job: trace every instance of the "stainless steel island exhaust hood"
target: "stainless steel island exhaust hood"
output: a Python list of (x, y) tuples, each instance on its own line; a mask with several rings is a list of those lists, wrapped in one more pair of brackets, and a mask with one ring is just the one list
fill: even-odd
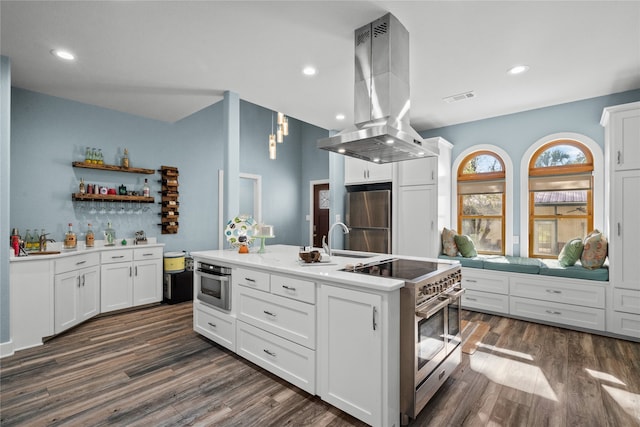
[(317, 142), (318, 148), (327, 150), (377, 163), (386, 163), (439, 155), (439, 150), (436, 143), (425, 141), (409, 124), (410, 95), (409, 74), (409, 33), (393, 14), (389, 13), (355, 31), (355, 72), (354, 111), (355, 125), (344, 130), (332, 137), (322, 139)]

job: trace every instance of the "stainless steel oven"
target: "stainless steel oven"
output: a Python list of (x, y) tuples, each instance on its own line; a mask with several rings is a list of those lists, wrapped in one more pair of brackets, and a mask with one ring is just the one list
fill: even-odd
[(197, 268), (195, 272), (195, 279), (197, 298), (199, 301), (226, 311), (231, 310), (231, 268), (202, 262), (198, 262)]

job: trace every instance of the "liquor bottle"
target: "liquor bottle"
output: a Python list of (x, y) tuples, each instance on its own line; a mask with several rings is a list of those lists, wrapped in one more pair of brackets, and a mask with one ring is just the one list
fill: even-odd
[(91, 223), (88, 224), (88, 229), (85, 236), (86, 247), (94, 247), (95, 237), (94, 232), (93, 232)]
[(102, 151), (102, 149), (99, 149), (98, 152), (98, 164), (102, 165), (103, 163), (104, 165), (104, 159)]
[(30, 229), (27, 229), (26, 232), (24, 239), (24, 247), (26, 251), (31, 251), (32, 249), (32, 237)]
[(146, 197), (150, 197), (150, 189), (148, 184), (148, 180), (145, 178), (144, 182), (143, 191), (143, 196)]
[(129, 168), (129, 162), (128, 151), (125, 147), (124, 152), (124, 154), (122, 158), (122, 162), (121, 164), (123, 168)]
[(79, 193), (81, 194), (85, 194), (85, 184), (83, 180), (83, 178), (82, 177), (79, 186)]
[[(45, 229), (41, 229), (40, 237), (44, 235), (45, 237), (42, 249), (44, 251), (48, 250), (47, 249), (47, 243)], [(38, 249), (39, 247), (39, 237), (38, 239)]]
[(38, 228), (34, 228), (31, 237), (30, 246), (32, 251), (38, 251), (39, 249), (39, 235), (37, 229)]
[(68, 223), (69, 229), (65, 235), (64, 246), (65, 249), (75, 249), (77, 246), (77, 242), (76, 233), (72, 231), (74, 230), (72, 228), (72, 223)]
[(115, 231), (112, 227), (111, 222), (108, 222), (108, 226), (106, 230), (105, 231), (105, 239), (106, 241), (105, 246), (114, 246), (115, 244), (116, 235)]
[(85, 163), (90, 164), (92, 163), (93, 154), (92, 153), (92, 149), (89, 147), (86, 148), (85, 157)]

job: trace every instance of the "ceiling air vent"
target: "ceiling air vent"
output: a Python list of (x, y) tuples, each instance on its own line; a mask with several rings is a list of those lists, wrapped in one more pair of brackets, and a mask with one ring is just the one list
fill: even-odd
[(458, 94), (443, 98), (443, 102), (444, 101), (448, 103), (452, 103), (462, 101), (468, 99), (474, 98), (476, 94), (472, 91), (468, 91), (460, 94)]

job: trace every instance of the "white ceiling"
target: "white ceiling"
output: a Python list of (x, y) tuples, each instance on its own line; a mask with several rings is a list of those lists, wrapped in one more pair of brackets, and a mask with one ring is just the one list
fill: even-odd
[[(342, 129), (353, 122), (353, 30), (391, 11), (409, 31), (411, 46), (411, 123), (418, 131), (640, 88), (640, 1), (501, 1), (497, 2), (419, 1), (124, 1), (0, 1), (1, 28), (1, 53), (11, 59), (13, 86), (169, 122), (176, 121), (220, 100), (225, 89), (235, 92), (243, 99), (327, 129)], [(64, 63), (48, 53), (55, 48), (68, 48), (78, 56), (74, 63)], [(472, 90), (477, 97), (449, 105), (442, 98)], [(509, 76), (505, 70), (520, 62), (531, 66), (528, 74)], [(305, 77), (300, 70), (310, 63), (320, 70), (315, 77)], [(347, 115), (343, 123), (334, 118), (338, 112)]]

